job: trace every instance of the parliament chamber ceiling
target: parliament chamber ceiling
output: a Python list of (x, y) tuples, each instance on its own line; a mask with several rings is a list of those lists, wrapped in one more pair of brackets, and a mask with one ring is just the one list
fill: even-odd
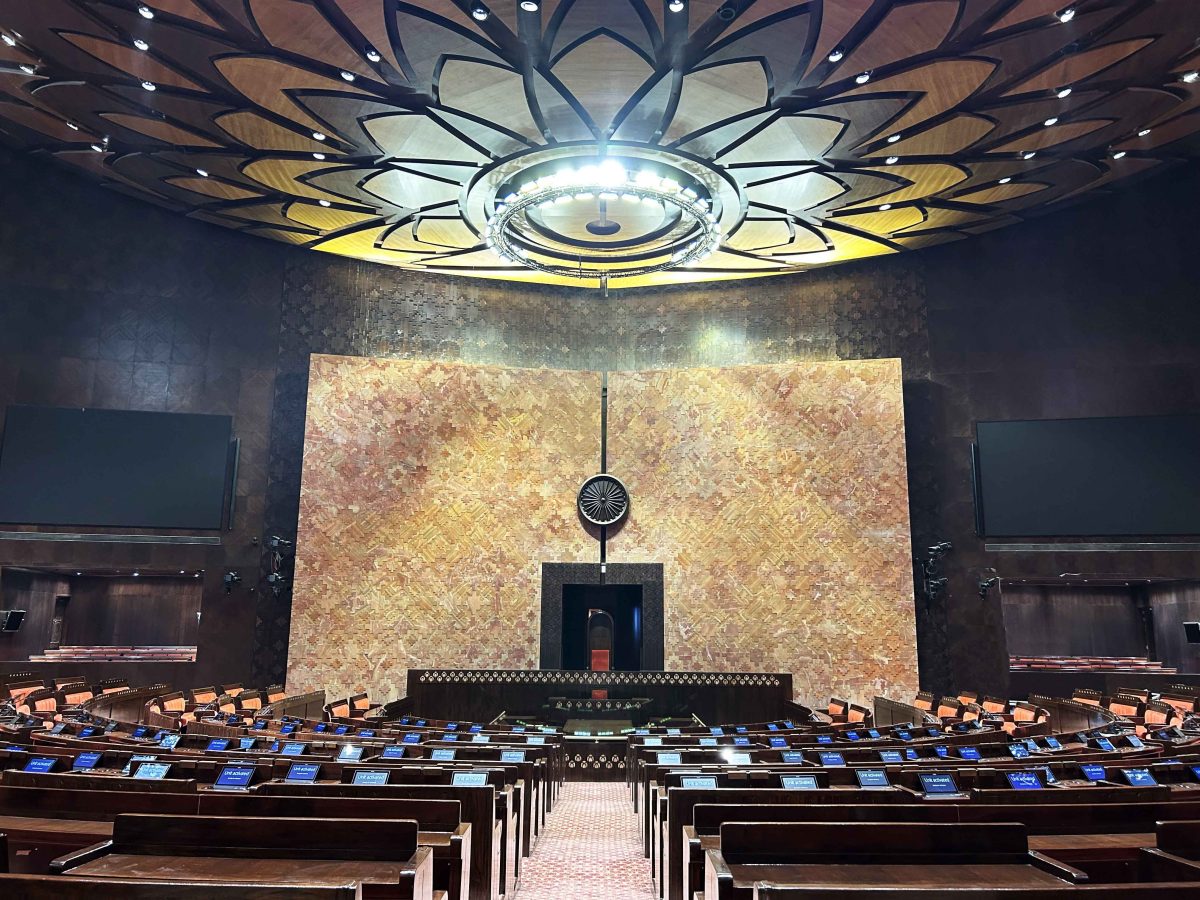
[(1006, 226), (1194, 155), (1200, 123), (1200, 4), (1191, 0), (565, 0), (0, 0), (0, 141), (88, 173), (113, 189), (209, 222), (310, 249), (435, 273), (590, 287), (649, 286), (779, 274), (950, 242)]

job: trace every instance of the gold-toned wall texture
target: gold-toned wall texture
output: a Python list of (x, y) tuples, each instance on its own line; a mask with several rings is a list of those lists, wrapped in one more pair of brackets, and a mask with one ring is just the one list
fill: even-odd
[[(666, 666), (672, 670), (793, 671), (798, 698), (821, 703), (832, 693), (863, 702), (878, 693), (907, 698), (917, 689), (900, 361), (805, 363), (610, 374), (608, 468), (628, 484), (633, 498), (630, 520), (610, 538), (609, 560), (663, 562), (666, 581)], [(381, 700), (401, 697), (409, 667), (537, 668), (540, 562), (597, 561), (598, 547), (579, 522), (574, 504), (577, 487), (599, 465), (600, 374), (316, 355), (311, 365), (288, 682), (291, 691), (325, 688), (337, 696), (364, 689)]]
[(537, 668), (541, 561), (590, 561), (596, 558), (595, 542), (579, 525), (573, 502), (579, 485), (599, 464), (601, 378), (599, 374), (313, 355), (311, 365), (287, 684), (290, 692), (327, 688), (332, 697), (363, 690), (384, 701), (403, 697), (408, 667)]
[(863, 703), (877, 694), (910, 699), (918, 685), (900, 360), (888, 359), (618, 373), (609, 376), (608, 467), (631, 491), (631, 514), (609, 543), (608, 558), (615, 562), (659, 561), (665, 565), (665, 667), (680, 670), (793, 672), (796, 697), (823, 704), (831, 694)]

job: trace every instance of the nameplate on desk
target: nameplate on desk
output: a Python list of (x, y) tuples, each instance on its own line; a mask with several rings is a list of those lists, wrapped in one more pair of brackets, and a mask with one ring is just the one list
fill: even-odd
[(728, 758), (729, 764), (734, 765), (748, 765), (752, 764), (752, 756), (748, 753), (731, 753)]
[(783, 751), (781, 754), (781, 758), (782, 762), (791, 764), (802, 763), (804, 762), (803, 752), (798, 751)]
[(545, 745), (545, 736), (537, 736), (531, 735), (526, 737), (526, 743), (530, 745)]
[(335, 735), (339, 736), (347, 734), (350, 730), (349, 726), (342, 725), (338, 725), (334, 730)]
[(1049, 766), (1039, 766), (1034, 770), (1041, 772), (1046, 784), (1056, 784), (1057, 779), (1052, 770)]
[(296, 783), (310, 783), (315, 782), (319, 774), (320, 768), (320, 764), (302, 764), (299, 763), (291, 765), (284, 781)]
[(945, 745), (938, 745), (934, 747), (935, 755), (940, 758), (947, 758), (949, 755), (949, 747)]
[(1191, 766), (1190, 770), (1197, 781), (1200, 781), (1200, 765), (1195, 766)]
[(521, 763), (526, 762), (526, 755), (524, 750), (507, 750), (501, 752), (501, 762), (514, 763)]
[(23, 768), (24, 772), (44, 773), (48, 773), (53, 771), (57, 764), (58, 760), (52, 757), (35, 757), (28, 760)]
[(140, 780), (161, 780), (166, 777), (171, 767), (169, 763), (147, 762), (141, 764), (134, 773), (133, 778)]
[(1147, 769), (1143, 768), (1135, 769), (1122, 769), (1121, 773), (1128, 785), (1138, 787), (1150, 787), (1157, 786), (1158, 783), (1151, 772)]
[(710, 733), (715, 736), (723, 736), (725, 732), (723, 728), (719, 727), (710, 727)]
[(327, 724), (323, 723), (318, 723), (314, 725), (313, 730), (316, 733), (325, 733), (328, 729)]
[(822, 766), (831, 767), (839, 767), (847, 765), (844, 757), (840, 752), (827, 751), (823, 751), (818, 754)]
[[(644, 740), (643, 745), (648, 747), (655, 746), (663, 746), (663, 739), (660, 737), (648, 737)], [(708, 740), (714, 740), (716, 739), (709, 738)]]
[(927, 727), (926, 730), (927, 735), (931, 737), (937, 737), (941, 735), (941, 731), (935, 727)]
[(659, 765), (680, 765), (682, 761), (681, 753), (677, 752), (660, 752), (656, 754), (656, 763)]
[(390, 745), (383, 747), (380, 758), (387, 759), (398, 759), (405, 758), (406, 747), (400, 745)]
[(473, 734), (478, 733), (482, 731), (482, 725), (474, 724), (470, 726), (469, 732)]
[(908, 741), (912, 740), (912, 736), (910, 732), (906, 730), (899, 730), (894, 732), (894, 736), (898, 739), (904, 741)]
[(833, 744), (835, 739), (830, 735), (817, 735), (817, 742), (820, 744)]
[(455, 722), (450, 722), (446, 724), (445, 729), (449, 731), (453, 731), (459, 729), (459, 723)]
[(342, 762), (356, 762), (361, 760), (364, 750), (363, 746), (347, 744), (341, 746), (337, 757), (337, 761)]
[(885, 763), (899, 764), (904, 762), (904, 758), (901, 752), (896, 750), (880, 750), (878, 752), (881, 761)]
[(84, 771), (92, 769), (99, 763), (102, 755), (100, 752), (86, 752), (78, 755), (74, 760), (72, 765), (72, 769), (78, 771)]
[(875, 729), (868, 729), (867, 734), (872, 739), (880, 739), (881, 735), (879, 731)]
[(782, 737), (772, 737), (768, 739), (770, 747), (775, 748), (783, 748), (788, 746), (787, 739)]
[(288, 724), (284, 725), (280, 728), (280, 733), (285, 736), (293, 734), (297, 730), (295, 725)]
[(181, 735), (177, 734), (167, 734), (159, 741), (159, 745), (163, 748), (169, 750), (174, 749), (178, 744), (181, 739)]
[(491, 739), (491, 735), (481, 734), (473, 734), (472, 743), (490, 743)]
[(359, 785), (366, 785), (379, 786), (388, 784), (389, 774), (386, 770), (361, 770), (354, 772), (352, 784)]
[(440, 740), (444, 742), (457, 742), (459, 737), (457, 733), (447, 732), (442, 734)]
[(1100, 750), (1107, 751), (1113, 751), (1115, 748), (1109, 739), (1105, 738), (1096, 738), (1096, 745)]
[(767, 727), (769, 731), (779, 731), (779, 726), (774, 723), (768, 723)]
[(857, 741), (861, 739), (861, 737), (857, 731), (846, 731), (844, 734), (845, 738), (850, 741)]
[(681, 735), (681, 729), (677, 728), (667, 728), (665, 733), (669, 736), (677, 736)]
[(735, 726), (735, 733), (740, 734), (747, 734), (749, 729), (745, 726)]
[(645, 736), (650, 734), (649, 729), (635, 729), (633, 733), (636, 736)]
[(948, 773), (919, 773), (918, 777), (921, 783), (923, 792), (930, 795), (947, 794), (953, 794), (958, 793), (958, 788), (952, 775)]
[(228, 750), (230, 742), (228, 739), (218, 738), (210, 739), (205, 751), (223, 752)]
[(417, 744), (421, 742), (421, 735), (415, 732), (411, 732), (403, 735), (401, 740), (403, 744)]
[(1136, 749), (1141, 749), (1145, 746), (1141, 739), (1136, 736), (1131, 734), (1126, 736), (1126, 741), (1129, 747)]
[(920, 757), (917, 752), (914, 748), (905, 748), (904, 752), (907, 760), (916, 760)]
[(358, 732), (358, 737), (363, 738), (374, 738), (376, 735), (376, 730), (371, 730), (365, 729)]
[(872, 789), (891, 787), (885, 771), (881, 769), (865, 769), (861, 768), (855, 770), (856, 779), (860, 787)]
[(253, 750), (257, 743), (257, 739), (252, 737), (243, 737), (239, 739), (239, 749), (243, 751)]
[(1022, 744), (1010, 744), (1007, 748), (1008, 752), (1013, 758), (1020, 759), (1028, 758), (1030, 754), (1029, 750)]
[(1097, 764), (1084, 764), (1080, 766), (1080, 771), (1086, 779), (1092, 782), (1106, 780), (1106, 770), (1104, 766)]
[(1042, 790), (1044, 786), (1042, 781), (1038, 774), (1034, 772), (1008, 772), (1006, 775), (1007, 781), (1014, 790)]
[(484, 787), (488, 785), (488, 776), (486, 772), (455, 772), (452, 777), (452, 786), (461, 787)]
[(959, 748), (959, 754), (962, 759), (966, 760), (977, 761), (981, 760), (981, 752), (977, 747), (971, 746), (963, 746)]
[(427, 720), (421, 719), (415, 723), (417, 727), (422, 728), (426, 727), (427, 723)]
[(734, 737), (734, 746), (749, 746), (751, 742), (748, 737)]
[(782, 789), (789, 790), (812, 790), (818, 788), (818, 783), (816, 777), (811, 775), (781, 775), (780, 780)]
[(717, 780), (715, 776), (683, 776), (681, 779), (681, 787), (685, 789), (717, 789)]
[(131, 775), (131, 769), (133, 765), (142, 762), (151, 762), (157, 760), (158, 756), (141, 754), (133, 754), (122, 770), (122, 775), (127, 776)]
[(432, 750), (430, 758), (435, 761), (451, 761), (455, 759), (456, 750), (448, 748), (438, 748)]
[(228, 790), (235, 791), (244, 790), (248, 788), (253, 778), (255, 769), (248, 766), (224, 766), (221, 771), (213, 786), (217, 790)]
[(699, 746), (718, 746), (718, 739), (714, 737), (701, 737), (699, 740)]
[(130, 737), (137, 738), (144, 738), (149, 730), (143, 726), (139, 726), (134, 729)]
[(256, 720), (253, 725), (253, 729), (258, 730), (264, 730), (268, 724), (266, 720)]
[(89, 726), (85, 727), (78, 733), (78, 737), (82, 739), (84, 738), (88, 738), (96, 734), (96, 728)]
[(511, 732), (515, 734), (522, 734), (526, 732), (526, 727), (522, 726), (515, 726), (511, 728)]

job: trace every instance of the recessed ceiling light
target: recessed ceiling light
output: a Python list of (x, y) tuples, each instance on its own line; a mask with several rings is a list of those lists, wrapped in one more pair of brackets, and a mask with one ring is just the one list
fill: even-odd
[(1112, 159), (1119, 160), (1123, 158), (1127, 155), (1127, 151), (1122, 150), (1112, 153)]
[(867, 71), (860, 74), (855, 79), (856, 83), (861, 84), (865, 84), (870, 81), (871, 77), (871, 72)]
[(17, 42), (14, 38), (7, 34), (0, 34), (0, 39), (5, 44), (10, 47), (15, 47)]
[(326, 159), (326, 155), (315, 151), (312, 155), (314, 159), (320, 161)]
[(133, 46), (140, 51), (148, 51), (150, 47), (150, 43), (140, 38), (138, 38), (133, 41)]
[(135, 572), (132, 573), (133, 577), (139, 577), (140, 575), (140, 573), (135, 571)]
[(1036, 151), (1027, 151), (1022, 154), (1022, 158), (1026, 160), (1032, 160), (1036, 155)]
[(1180, 80), (1185, 83), (1192, 84), (1200, 81), (1200, 71), (1193, 70), (1182, 75)]
[(341, 78), (347, 82), (354, 82), (356, 79), (356, 75), (348, 70), (342, 70), (340, 73)]
[(67, 121), (65, 123), (68, 128), (74, 131), (80, 131), (79, 126), (73, 122)]
[(1012, 177), (1004, 177), (999, 180), (998, 184), (1007, 184), (1012, 181)]
[(185, 573), (185, 571), (184, 570), (180, 570), (179, 573), (180, 575), (184, 575)]
[(1057, 13), (1057, 17), (1060, 22), (1064, 24), (1068, 23), (1074, 19), (1076, 15), (1076, 9), (1069, 7)]
[(678, 13), (683, 11), (686, 5), (685, 0), (671, 0), (668, 4), (668, 9), (673, 13)]
[(101, 153), (105, 151), (105, 147), (98, 143), (94, 143), (90, 145), (92, 150), (96, 152)]
[(529, 12), (537, 12), (541, 6), (538, 0), (521, 0), (520, 6), (522, 10)]
[(886, 160), (886, 165), (893, 165), (899, 162), (899, 156), (889, 156)]
[(205, 178), (209, 177), (209, 172), (201, 168), (196, 168), (196, 174), (200, 176)]
[(845, 56), (845, 52), (841, 47), (837, 47), (829, 53), (827, 58), (829, 62), (836, 63), (842, 60)]
[(154, 11), (148, 6), (143, 4), (138, 7), (138, 12), (144, 19), (153, 19), (155, 15)]
[(901, 138), (901, 134), (897, 133), (892, 135), (887, 138), (887, 143), (892, 144), (898, 142)]
[(156, 90), (156, 85), (149, 81), (143, 81), (141, 84), (142, 88), (148, 92), (152, 92)]
[(26, 74), (31, 76), (36, 75), (37, 71), (36, 67), (32, 65), (26, 64), (21, 64), (19, 67), (22, 72)]
[(892, 208), (892, 204), (884, 204), (879, 207), (879, 211), (887, 211)]
[(326, 135), (320, 132), (314, 131), (312, 134), (313, 139), (322, 142), (326, 140)]
[(365, 51), (365, 55), (368, 60), (373, 63), (377, 63), (381, 61), (381, 55), (374, 47), (368, 46)]
[(330, 207), (331, 205), (330, 201), (323, 199), (318, 201), (320, 206), (325, 207)]
[(1044, 121), (1044, 127), (1050, 127), (1058, 123), (1058, 117), (1050, 117)]
[(1138, 132), (1138, 137), (1144, 137), (1150, 134), (1152, 129), (1148, 128), (1144, 128)]
[(1060, 89), (1057, 93), (1057, 97), (1060, 99), (1064, 99), (1071, 95), (1073, 89), (1070, 87), (1065, 87)]

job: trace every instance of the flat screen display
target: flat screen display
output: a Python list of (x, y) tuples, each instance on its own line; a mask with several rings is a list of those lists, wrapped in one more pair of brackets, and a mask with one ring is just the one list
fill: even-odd
[(994, 537), (1184, 535), (1200, 534), (1200, 468), (1194, 464), (1200, 453), (1200, 416), (1156, 416), (977, 423), (977, 487), (983, 534)]
[(1038, 774), (1034, 772), (1008, 772), (1006, 777), (1011, 787), (1016, 790), (1041, 790), (1044, 786)]
[(883, 750), (878, 751), (880, 760), (885, 763), (893, 763), (898, 764), (903, 762), (903, 756), (899, 751), (891, 750)]
[(404, 758), (405, 754), (405, 747), (400, 745), (389, 745), (382, 748), (381, 758), (386, 759), (397, 759)]
[(45, 773), (52, 772), (57, 763), (57, 759), (49, 757), (35, 757), (28, 760), (23, 769), (24, 772)]
[(818, 789), (818, 783), (816, 777), (811, 775), (784, 775), (780, 777), (781, 787), (786, 790), (811, 790)]
[(141, 780), (160, 780), (166, 777), (172, 765), (165, 763), (147, 762), (141, 764), (134, 773), (133, 778)]
[(879, 769), (857, 769), (855, 773), (858, 784), (863, 788), (884, 788), (891, 786), (884, 771)]
[(354, 772), (352, 783), (358, 785), (384, 785), (388, 784), (389, 773), (384, 770), (359, 770)]
[(224, 766), (215, 782), (214, 787), (219, 790), (240, 790), (248, 788), (253, 778), (255, 768), (246, 766)]
[(73, 770), (89, 770), (94, 768), (99, 763), (102, 754), (99, 752), (86, 752), (78, 755), (75, 759), (72, 766)]
[(285, 778), (289, 782), (314, 782), (318, 776), (320, 769), (319, 764), (309, 764), (297, 763), (291, 765)]
[(925, 794), (946, 794), (957, 793), (958, 789), (952, 775), (948, 773), (920, 773), (918, 776)]
[(845, 759), (841, 753), (829, 751), (823, 751), (818, 754), (822, 765), (828, 767), (838, 767), (846, 765)]
[(0, 522), (44, 525), (198, 529), (213, 530), (221, 528), (232, 425), (230, 416), (48, 407), (14, 406), (7, 409), (0, 455)]
[(230, 739), (214, 738), (207, 743), (206, 751), (223, 752), (227, 750), (230, 744)]

